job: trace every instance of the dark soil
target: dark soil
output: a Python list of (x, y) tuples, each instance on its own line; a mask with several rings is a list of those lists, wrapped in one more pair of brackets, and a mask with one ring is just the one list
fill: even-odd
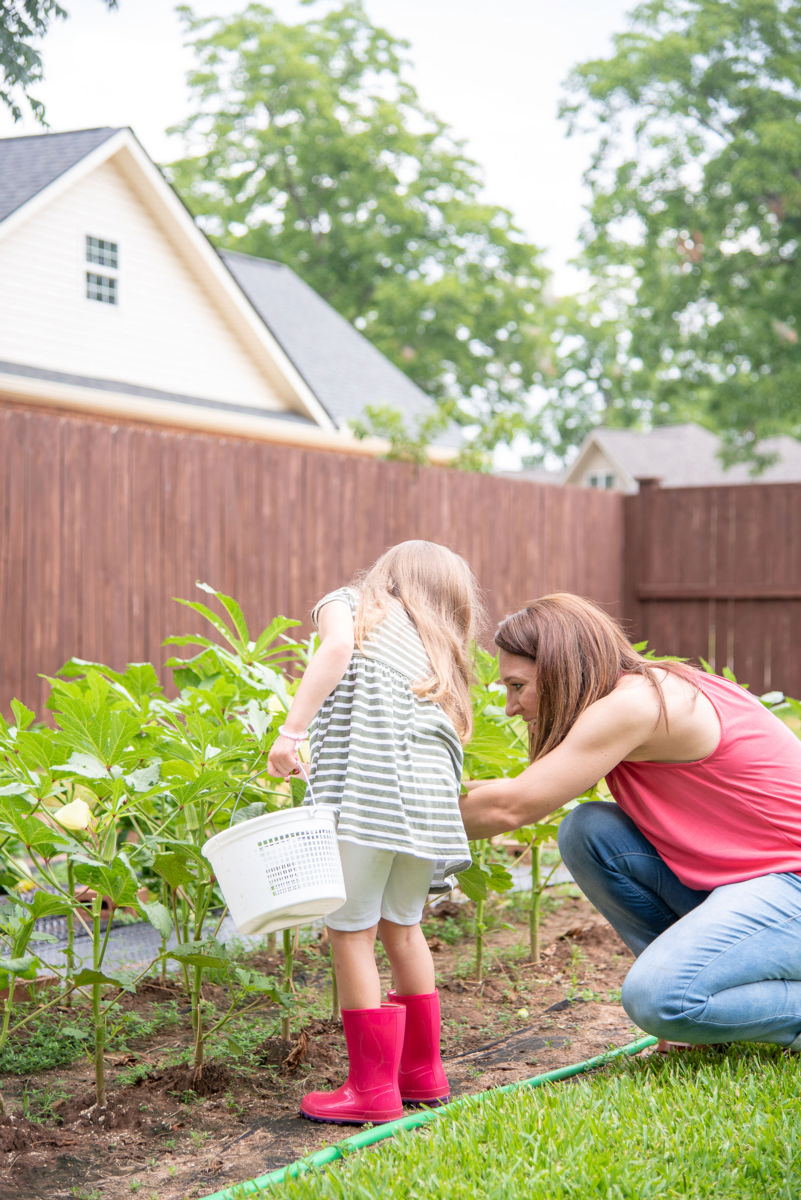
[[(271, 1036), (247, 1059), (210, 1060), (197, 1080), (190, 1066), (172, 1064), (191, 1043), (186, 1004), (175, 982), (141, 989), (129, 1001), (145, 1017), (170, 998), (187, 1014), (180, 1028), (163, 1030), (107, 1058), (107, 1105), (101, 1110), (94, 1105), (93, 1070), (84, 1058), (68, 1067), (27, 1076), (7, 1075), (2, 1084), (7, 1116), (0, 1118), (0, 1200), (128, 1200), (135, 1194), (146, 1200), (194, 1200), (274, 1170), (357, 1132), (357, 1127), (315, 1124), (298, 1117), (299, 1100), (306, 1091), (338, 1086), (347, 1074), (347, 1062), (340, 1020), (308, 1019), (287, 1044)], [(606, 923), (585, 900), (569, 898), (544, 919), (541, 960), (533, 965), (527, 958), (527, 930), (510, 926), (507, 918), (488, 934), (483, 983), (471, 979), (472, 943), (447, 944), (436, 932), (429, 938), (437, 968), (443, 1014), (442, 1053), (454, 1098), (504, 1085), (590, 1058), (640, 1037), (616, 999), (632, 957)], [(297, 978), (300, 986), (324, 988), (328, 961), (324, 946), (301, 950)], [(281, 960), (259, 955), (258, 970), (281, 972)], [(439, 906), (446, 922), (450, 905)], [(34, 1123), (25, 1112), (41, 1114)]]

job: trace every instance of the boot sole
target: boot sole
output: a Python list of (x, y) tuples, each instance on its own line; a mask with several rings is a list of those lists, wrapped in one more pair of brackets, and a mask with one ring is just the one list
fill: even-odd
[(371, 1124), (378, 1125), (389, 1123), (402, 1117), (402, 1112), (392, 1116), (380, 1117), (373, 1115), (361, 1117), (325, 1117), (312, 1115), (300, 1109), (299, 1115), (303, 1118), (318, 1123), (341, 1125), (358, 1125)]

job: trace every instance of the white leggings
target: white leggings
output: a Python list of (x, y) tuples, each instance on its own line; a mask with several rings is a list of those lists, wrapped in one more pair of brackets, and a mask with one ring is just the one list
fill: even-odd
[(434, 862), (402, 853), (362, 845), (340, 839), (339, 846), (347, 898), (344, 904), (325, 917), (326, 925), (334, 930), (352, 932), (373, 928), (382, 918), (400, 925), (417, 925), (420, 921), (434, 871)]

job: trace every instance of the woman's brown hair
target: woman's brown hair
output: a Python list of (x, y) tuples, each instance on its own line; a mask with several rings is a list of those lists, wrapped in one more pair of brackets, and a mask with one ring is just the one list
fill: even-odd
[(495, 644), (507, 653), (530, 659), (536, 664), (538, 697), (537, 717), (530, 727), (530, 760), (534, 761), (558, 746), (587, 707), (612, 692), (622, 674), (637, 674), (646, 678), (656, 687), (660, 708), (660, 719), (667, 720), (664, 698), (656, 667), (692, 680), (694, 669), (680, 662), (647, 659), (633, 648), (618, 623), (593, 601), (568, 593), (555, 593), (531, 601), (501, 622), (495, 636)]

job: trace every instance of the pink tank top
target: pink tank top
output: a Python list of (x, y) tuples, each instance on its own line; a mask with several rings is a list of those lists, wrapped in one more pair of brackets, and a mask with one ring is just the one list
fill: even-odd
[(620, 762), (606, 777), (607, 785), (620, 808), (632, 819), (683, 883), (691, 888), (708, 891), (720, 885), (780, 872), (801, 873), (801, 742), (789, 728), (742, 687), (720, 677), (699, 673), (696, 683), (715, 708), (721, 724), (721, 740), (715, 752), (695, 763)]

